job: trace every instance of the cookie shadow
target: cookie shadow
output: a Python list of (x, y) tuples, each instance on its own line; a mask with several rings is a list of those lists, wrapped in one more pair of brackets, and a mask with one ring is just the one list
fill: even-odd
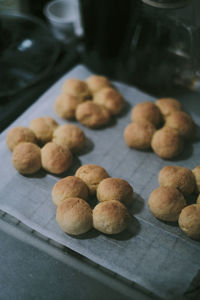
[(124, 104), (124, 106), (122, 110), (117, 116), (117, 118), (121, 118), (125, 116), (130, 110), (132, 107), (130, 104), (131, 103), (128, 103), (125, 99)]
[(73, 157), (73, 161), (71, 167), (66, 171), (61, 174), (52, 174), (55, 176), (59, 178), (63, 178), (69, 176), (74, 176), (75, 173), (77, 169), (81, 166), (81, 162), (79, 158), (75, 155)]
[(177, 162), (186, 160), (192, 156), (193, 152), (193, 146), (192, 142), (189, 142), (185, 148), (184, 146), (184, 149), (182, 153), (178, 156), (174, 158), (170, 159), (166, 159), (169, 161)]
[(185, 197), (187, 204), (188, 205), (196, 204), (197, 199), (198, 195), (199, 194), (193, 194)]
[(48, 173), (43, 169), (41, 168), (37, 173), (31, 174), (20, 174), (24, 177), (31, 178), (45, 178), (43, 177), (47, 176)]
[(81, 156), (87, 154), (93, 150), (94, 148), (94, 144), (92, 140), (90, 138), (86, 137), (86, 140), (84, 148), (78, 152), (77, 151), (77, 155)]
[(99, 232), (93, 228), (92, 229), (85, 233), (77, 236), (71, 235), (69, 236), (72, 238), (82, 240), (95, 238), (100, 235), (100, 232)]
[[(118, 234), (109, 235), (109, 238), (116, 240), (121, 240), (119, 241), (128, 240), (137, 235), (138, 235), (141, 230), (141, 226), (138, 220), (133, 216), (131, 216), (131, 221), (127, 229), (126, 229), (122, 232)], [(106, 236), (108, 236), (107, 234)]]
[(143, 210), (145, 203), (144, 199), (138, 194), (136, 193), (134, 193), (133, 197), (133, 201), (130, 207), (129, 205), (128, 208), (132, 214), (137, 214), (141, 212)]

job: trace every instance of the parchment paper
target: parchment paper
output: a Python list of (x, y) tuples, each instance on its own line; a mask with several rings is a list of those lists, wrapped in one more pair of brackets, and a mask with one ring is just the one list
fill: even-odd
[[(158, 186), (157, 178), (159, 170), (166, 165), (177, 165), (192, 168), (200, 164), (200, 141), (192, 145), (188, 143), (183, 154), (178, 159), (166, 162), (151, 152), (143, 152), (130, 149), (124, 144), (123, 133), (124, 129), (130, 121), (130, 109), (134, 104), (147, 100), (154, 100), (154, 98), (132, 87), (119, 83), (113, 83), (126, 98), (127, 103), (124, 113), (107, 128), (98, 130), (88, 129), (78, 124), (84, 131), (88, 139), (87, 148), (81, 156), (75, 157), (73, 166), (65, 176), (71, 174), (82, 164), (93, 163), (103, 166), (112, 176), (126, 179), (133, 186), (135, 191), (134, 204), (131, 210), (133, 217), (132, 223), (129, 229), (116, 237), (106, 236), (93, 230), (82, 237), (74, 238), (67, 235), (61, 231), (55, 220), (56, 209), (51, 199), (51, 191), (53, 186), (60, 178), (42, 171), (34, 176), (22, 176), (14, 168), (11, 161), (12, 155), (5, 145), (6, 130), (1, 136), (0, 143), (1, 170), (0, 191), (0, 209), (16, 217), (30, 227), (48, 237), (78, 252), (101, 265), (136, 283), (146, 289), (166, 299), (176, 299), (185, 292), (200, 268), (200, 243), (193, 241), (185, 236), (178, 227), (160, 222), (151, 215), (148, 209), (147, 202), (149, 194)], [(63, 77), (56, 83), (22, 115), (9, 127), (20, 125), (28, 126), (30, 121), (36, 117), (49, 115), (56, 119), (60, 125), (67, 122), (62, 120), (54, 113), (53, 108), (56, 97), (60, 94), (62, 84), (68, 78), (77, 78), (84, 79), (91, 74), (84, 66), (79, 65)], [(179, 97), (185, 108), (193, 117), (198, 125), (200, 124), (200, 106), (197, 95), (189, 93)]]

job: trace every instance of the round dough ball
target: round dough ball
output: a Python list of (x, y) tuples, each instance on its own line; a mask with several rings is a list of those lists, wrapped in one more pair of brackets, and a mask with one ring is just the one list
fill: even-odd
[(36, 143), (36, 137), (32, 130), (28, 128), (21, 126), (17, 126), (19, 127), (12, 128), (8, 131), (6, 137), (6, 142), (8, 147), (12, 152), (14, 148), (18, 143), (25, 142)]
[(109, 86), (111, 86), (111, 83), (110, 82), (106, 77), (97, 75), (93, 75), (89, 77), (86, 80), (86, 82), (91, 93), (92, 94), (94, 94), (103, 88)]
[(132, 203), (133, 199), (133, 189), (130, 184), (126, 181), (122, 179), (118, 178), (106, 178), (100, 182), (97, 188), (97, 198), (100, 202), (112, 200), (116, 200), (121, 202), (126, 205), (130, 205)]
[(38, 117), (40, 118), (33, 119), (30, 123), (30, 127), (32, 131), (33, 131), (37, 138), (40, 142), (44, 143), (48, 142), (52, 140), (54, 130), (55, 130), (58, 125), (58, 124), (53, 118), (49, 117)]
[(80, 198), (86, 200), (87, 200), (88, 196), (88, 188), (86, 184), (79, 178), (74, 176), (69, 176), (67, 177), (62, 179), (57, 182), (54, 186), (52, 190), (52, 199), (55, 205), (58, 206), (67, 198)]
[(126, 142), (127, 146), (133, 148), (143, 150), (151, 148), (151, 142), (153, 135), (154, 134), (156, 130), (155, 126), (151, 123), (147, 121), (138, 121), (136, 122), (130, 123), (125, 129), (124, 134), (125, 144)]
[(92, 102), (93, 101), (86, 101), (86, 102), (79, 104), (76, 111), (76, 119), (81, 123), (86, 126), (90, 128), (98, 128), (105, 125), (109, 123), (110, 119), (110, 114), (108, 110), (105, 107)]
[(68, 234), (73, 235), (79, 235), (85, 233), (91, 229), (92, 227), (92, 211), (90, 207), (87, 202), (80, 198), (67, 198), (58, 206), (56, 215), (56, 219), (61, 229)]
[(152, 214), (157, 218), (164, 221), (173, 221), (171, 222), (177, 221), (182, 209), (186, 206), (186, 202), (184, 196), (176, 189), (172, 187), (159, 187), (151, 193), (151, 194), (148, 201), (149, 208)]
[(194, 192), (195, 188), (195, 178), (192, 172), (192, 171), (187, 168), (176, 166), (165, 166), (159, 173), (159, 178), (158, 176), (160, 186), (167, 187), (173, 187), (179, 190), (182, 194), (186, 196), (191, 194)]
[(175, 111), (179, 111), (182, 110), (182, 106), (180, 102), (177, 100), (173, 98), (161, 98), (156, 101), (156, 105), (157, 105), (160, 111), (164, 118), (165, 118), (171, 114)]
[(178, 221), (180, 229), (187, 235), (193, 239), (199, 240), (200, 238), (200, 205), (198, 204), (191, 204), (193, 205), (189, 205), (182, 210)]
[(176, 129), (178, 132), (183, 138), (190, 139), (194, 138), (196, 131), (196, 126), (193, 120), (189, 115), (184, 112), (180, 111), (175, 111), (167, 118), (166, 122), (166, 126)]
[(132, 111), (131, 116), (131, 120), (134, 121), (141, 121), (145, 120), (148, 121), (153, 124), (157, 127), (161, 123), (162, 117), (162, 116), (159, 109), (158, 108), (153, 102), (146, 101), (135, 105)]
[(159, 156), (164, 159), (169, 159), (173, 158), (177, 156), (182, 152), (184, 143), (182, 138), (175, 129), (166, 127), (163, 127), (163, 128), (155, 132), (155, 134), (154, 134), (151, 142), (151, 146), (155, 153)]
[(124, 101), (123, 97), (119, 92), (114, 89), (110, 87), (105, 87), (95, 94), (94, 98), (94, 102), (107, 108), (109, 111), (111, 115), (115, 115), (119, 114), (122, 110), (124, 105)]
[(23, 142), (21, 143), (20, 143), (14, 148), (12, 156), (12, 162), (14, 166), (17, 170), (18, 171), (23, 174), (31, 174), (35, 173), (40, 170), (41, 166), (41, 151), (39, 147), (35, 144), (27, 142)]
[(75, 112), (78, 105), (82, 102), (81, 99), (75, 96), (68, 94), (61, 94), (56, 100), (54, 108), (56, 114), (62, 118), (67, 119), (74, 119), (75, 117)]
[(192, 172), (193, 172), (195, 178), (196, 186), (196, 192), (200, 193), (200, 166), (196, 166), (198, 167), (194, 168)]
[(110, 201), (105, 201), (98, 204), (97, 204), (93, 210), (93, 224), (94, 228), (103, 233), (108, 234), (117, 234), (123, 231), (129, 225), (130, 221), (130, 217), (129, 213), (127, 209), (123, 204), (118, 201), (114, 200), (108, 200)]
[(58, 145), (52, 142), (48, 142), (41, 150), (41, 153), (42, 167), (47, 171), (54, 174), (60, 174), (66, 171), (71, 166), (72, 162), (72, 155), (70, 150), (66, 148), (67, 149), (63, 149), (60, 145)]
[(86, 139), (85, 135), (82, 129), (75, 125), (71, 124), (63, 124), (65, 125), (58, 126), (54, 132), (53, 137), (53, 142), (61, 146), (65, 149), (65, 148), (69, 149), (73, 152), (77, 152), (81, 150), (84, 147)]
[(77, 169), (75, 176), (76, 176), (83, 180), (87, 185), (89, 189), (89, 191), (91, 195), (95, 195), (96, 193), (97, 187), (100, 182), (104, 179), (109, 177), (109, 176), (105, 169), (100, 166), (92, 164), (86, 164)]
[(86, 100), (87, 99), (91, 98), (91, 94), (89, 90), (88, 86), (84, 81), (77, 79), (69, 79), (65, 81), (62, 88), (62, 93), (67, 94), (69, 94), (77, 97), (82, 101)]

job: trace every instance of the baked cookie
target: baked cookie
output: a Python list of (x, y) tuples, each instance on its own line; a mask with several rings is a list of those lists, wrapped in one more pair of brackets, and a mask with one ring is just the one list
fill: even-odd
[(39, 141), (43, 143), (46, 143), (52, 140), (54, 130), (55, 130), (58, 125), (58, 124), (53, 118), (49, 117), (38, 117), (40, 118), (33, 119), (30, 123), (30, 128), (34, 133), (38, 140)]
[(95, 195), (96, 193), (97, 187), (100, 182), (104, 179), (109, 177), (109, 176), (105, 169), (100, 166), (92, 164), (86, 164), (77, 169), (75, 176), (76, 176), (83, 180), (87, 185), (89, 189), (89, 191), (91, 195)]
[(36, 137), (34, 133), (31, 129), (22, 126), (18, 126), (18, 127), (11, 128), (7, 133), (6, 138), (6, 142), (8, 147), (12, 152), (14, 148), (18, 143), (25, 142), (36, 143)]
[(143, 121), (139, 121), (131, 123), (125, 128), (124, 135), (125, 142), (127, 145), (129, 147), (141, 150), (143, 150), (151, 148), (151, 142), (154, 132), (155, 134), (156, 128), (152, 123), (144, 120)]
[(167, 187), (173, 187), (179, 190), (182, 194), (186, 196), (192, 194), (195, 190), (195, 178), (192, 172), (192, 171), (187, 168), (182, 167), (178, 166), (165, 166), (159, 173), (159, 178), (158, 176), (160, 186)]
[(68, 94), (61, 94), (61, 95), (57, 97), (54, 107), (54, 109), (57, 115), (64, 119), (74, 119), (75, 117), (75, 112), (77, 107), (82, 101), (81, 99), (76, 96)]
[(96, 93), (93, 99), (94, 103), (96, 103), (103, 106), (108, 109), (111, 115), (115, 115), (119, 114), (122, 110), (124, 105), (124, 101), (123, 97), (119, 92), (114, 89), (110, 87), (105, 87)]
[(56, 219), (61, 229), (68, 234), (73, 235), (80, 235), (87, 232), (88, 231), (92, 228), (92, 211), (90, 207), (87, 202), (80, 198), (67, 198), (58, 206), (56, 215)]
[(76, 110), (76, 119), (81, 123), (86, 126), (90, 128), (98, 128), (103, 126), (109, 123), (110, 119), (110, 114), (108, 110), (105, 107), (92, 102), (93, 101), (86, 101), (86, 102), (79, 104)]
[(158, 126), (159, 126), (162, 120), (162, 116), (159, 109), (153, 102), (147, 101), (146, 102), (142, 102), (135, 105), (132, 110), (131, 116), (131, 120), (134, 121), (148, 121), (157, 127)]
[(166, 126), (177, 130), (177, 131), (183, 138), (188, 139), (193, 139), (195, 135), (196, 131), (196, 126), (193, 120), (189, 115), (182, 111), (174, 111), (166, 120)]
[(121, 232), (126, 229), (130, 222), (130, 217), (129, 213), (127, 209), (123, 204), (118, 201), (114, 200), (108, 200), (110, 201), (105, 201), (98, 204), (97, 204), (93, 210), (93, 224), (94, 228), (103, 233), (108, 234), (117, 234)]
[(69, 149), (73, 152), (77, 152), (83, 149), (86, 139), (85, 135), (82, 129), (75, 125), (71, 124), (63, 124), (65, 125), (58, 126), (54, 132), (53, 137), (53, 142), (61, 146), (65, 149), (65, 148)]
[(112, 200), (116, 200), (121, 202), (126, 205), (128, 205), (132, 204), (133, 198), (133, 189), (129, 183), (125, 180), (118, 178), (106, 178), (100, 182), (97, 188), (97, 198), (100, 202)]
[(172, 98), (159, 98), (155, 103), (158, 107), (160, 111), (164, 118), (165, 119), (171, 114), (175, 111), (179, 111), (182, 110), (182, 106), (180, 102), (176, 99)]
[(192, 172), (193, 172), (195, 178), (196, 186), (196, 192), (199, 193), (200, 193), (200, 166), (198, 166), (194, 168)]
[(155, 153), (159, 156), (164, 159), (169, 159), (173, 158), (177, 156), (182, 152), (184, 143), (182, 138), (175, 129), (166, 127), (163, 127), (163, 128), (155, 132), (155, 134), (154, 134), (151, 142), (151, 146)]
[(60, 174), (66, 171), (71, 166), (72, 162), (72, 155), (70, 150), (66, 148), (67, 149), (63, 149), (60, 145), (58, 145), (52, 142), (48, 142), (41, 150), (41, 153), (42, 167), (47, 171), (54, 174)]
[(35, 144), (27, 142), (22, 142), (15, 146), (12, 155), (12, 162), (17, 171), (18, 171), (23, 174), (32, 174), (38, 172), (41, 167), (41, 152), (39, 147)]
[(180, 229), (187, 235), (191, 238), (194, 239), (199, 240), (200, 238), (200, 205), (198, 204), (191, 204), (193, 205), (189, 205), (182, 210), (178, 221)]
[(52, 199), (55, 205), (58, 206), (67, 198), (80, 198), (86, 200), (87, 200), (88, 196), (88, 188), (86, 184), (79, 178), (74, 176), (69, 176), (67, 177), (62, 179), (57, 182), (54, 186), (52, 190)]
[(104, 76), (94, 75), (91, 76), (86, 79), (86, 82), (91, 93), (92, 94), (94, 94), (100, 90), (105, 87), (111, 86), (111, 82)]
[(88, 87), (87, 83), (81, 80), (77, 79), (69, 79), (65, 81), (62, 87), (62, 93), (67, 94), (69, 94), (77, 97), (81, 100), (80, 101), (88, 100), (87, 99), (91, 98), (91, 94)]
[(149, 208), (152, 214), (157, 218), (164, 221), (171, 221), (173, 222), (178, 220), (180, 214), (182, 209), (186, 206), (186, 202), (183, 195), (176, 189), (172, 187), (159, 187), (151, 193), (150, 198), (149, 196), (148, 202)]

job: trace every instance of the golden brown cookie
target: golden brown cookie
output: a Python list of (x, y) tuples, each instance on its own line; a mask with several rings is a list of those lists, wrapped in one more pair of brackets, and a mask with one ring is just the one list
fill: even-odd
[(97, 204), (93, 210), (93, 224), (94, 228), (103, 233), (108, 234), (117, 234), (123, 231), (129, 225), (130, 221), (130, 217), (129, 213), (127, 209), (123, 204), (118, 201), (114, 200), (108, 200), (110, 201), (105, 201), (98, 204)]
[(21, 142), (23, 143), (19, 143), (16, 147), (15, 145), (12, 156), (12, 162), (14, 166), (17, 170), (18, 171), (23, 174), (32, 174), (38, 172), (41, 167), (41, 152), (39, 147), (35, 144), (27, 142)]
[(133, 108), (131, 115), (131, 120), (134, 121), (144, 121), (142, 120), (148, 121), (158, 127), (162, 120), (162, 116), (159, 109), (158, 108), (153, 102), (147, 101), (146, 102), (142, 102), (135, 105)]
[(195, 178), (191, 170), (190, 169), (178, 166), (165, 166), (159, 173), (159, 178), (158, 176), (160, 186), (167, 187), (173, 187), (179, 190), (182, 194), (186, 196), (192, 194), (195, 190)]
[(89, 189), (90, 194), (94, 195), (96, 192), (98, 184), (104, 179), (108, 177), (110, 177), (109, 176), (105, 169), (100, 166), (92, 164), (86, 164), (77, 169), (75, 176), (76, 176), (83, 180), (87, 185)]
[(69, 176), (67, 177), (62, 179), (57, 182), (54, 186), (52, 190), (52, 199), (55, 205), (58, 206), (67, 198), (80, 198), (86, 200), (87, 200), (89, 191), (87, 186), (80, 178), (73, 176)]
[(172, 98), (161, 98), (157, 100), (155, 104), (157, 105), (160, 111), (164, 118), (164, 119), (174, 112), (174, 111), (178, 111), (182, 110), (182, 106), (180, 102), (176, 99)]
[(195, 177), (196, 187), (196, 192), (199, 193), (200, 193), (200, 166), (197, 166), (197, 167), (192, 170), (194, 171), (192, 171)]
[(186, 202), (183, 195), (176, 189), (172, 187), (159, 187), (151, 193), (151, 194), (148, 201), (149, 208), (152, 214), (157, 218), (164, 221), (177, 221), (181, 212), (182, 209), (186, 206)]
[(180, 135), (184, 138), (189, 139), (193, 139), (195, 135), (196, 131), (196, 126), (193, 120), (189, 115), (182, 111), (174, 111), (166, 120), (166, 126), (172, 128), (176, 129)]
[(53, 137), (53, 142), (61, 146), (65, 149), (66, 148), (70, 149), (72, 152), (76, 152), (80, 151), (84, 147), (86, 139), (85, 135), (82, 129), (75, 125), (71, 124), (63, 124), (65, 125), (58, 126), (54, 132)]
[(175, 129), (166, 127), (163, 127), (163, 128), (155, 132), (155, 134), (154, 134), (151, 142), (151, 146), (155, 153), (159, 156), (164, 159), (169, 159), (173, 158), (177, 156), (182, 152), (184, 143), (182, 138)]
[(40, 118), (33, 119), (30, 123), (30, 129), (33, 131), (37, 138), (39, 142), (45, 143), (51, 141), (53, 136), (53, 132), (56, 128), (58, 125), (58, 124), (53, 118), (49, 117), (38, 117)]
[(73, 235), (79, 235), (85, 233), (91, 229), (92, 227), (92, 211), (88, 203), (82, 199), (80, 198), (68, 198), (63, 201), (61, 205), (58, 206), (56, 215), (56, 219), (61, 229), (68, 234)]
[(41, 150), (41, 153), (42, 167), (47, 171), (54, 174), (60, 174), (66, 171), (71, 166), (72, 162), (72, 155), (70, 150), (66, 148), (67, 149), (63, 149), (60, 145), (58, 145), (52, 142), (48, 142)]
[(69, 94), (77, 97), (82, 101), (86, 100), (90, 98), (91, 98), (91, 94), (89, 90), (88, 86), (84, 81), (77, 79), (69, 79), (65, 81), (62, 88), (62, 93), (67, 94)]
[(18, 127), (11, 128), (7, 133), (6, 138), (6, 142), (8, 147), (12, 152), (14, 148), (18, 143), (25, 142), (36, 143), (36, 137), (32, 130), (28, 128), (21, 126), (16, 126)]
[(110, 119), (110, 114), (108, 110), (104, 107), (92, 102), (93, 101), (86, 101), (86, 102), (79, 104), (76, 111), (76, 119), (81, 123), (86, 126), (90, 128), (98, 128), (103, 126), (109, 123)]
[(92, 94), (94, 94), (103, 88), (109, 86), (111, 86), (111, 82), (106, 77), (97, 75), (93, 75), (89, 77), (86, 80), (86, 82), (91, 93)]
[(128, 205), (132, 204), (133, 198), (133, 189), (129, 183), (125, 180), (118, 178), (106, 178), (100, 182), (97, 188), (97, 198), (100, 202), (112, 200), (116, 200), (121, 202), (126, 205)]
[(124, 105), (124, 101), (123, 97), (119, 92), (114, 89), (110, 87), (105, 87), (95, 94), (93, 101), (96, 103), (105, 107), (108, 109), (111, 115), (115, 115), (119, 114), (122, 110)]
[(74, 119), (75, 117), (75, 112), (78, 105), (82, 102), (81, 99), (75, 96), (68, 94), (61, 94), (61, 95), (57, 97), (54, 107), (56, 114), (62, 118), (67, 119)]
[(194, 239), (199, 240), (200, 238), (200, 205), (198, 204), (193, 204), (186, 207), (182, 210), (178, 221), (180, 229), (187, 235), (191, 238)]
[(125, 129), (124, 134), (124, 138), (127, 145), (129, 147), (142, 150), (149, 149), (151, 146), (151, 142), (153, 135), (154, 134), (156, 130), (155, 126), (151, 123), (147, 121), (138, 121), (136, 122), (130, 123)]

